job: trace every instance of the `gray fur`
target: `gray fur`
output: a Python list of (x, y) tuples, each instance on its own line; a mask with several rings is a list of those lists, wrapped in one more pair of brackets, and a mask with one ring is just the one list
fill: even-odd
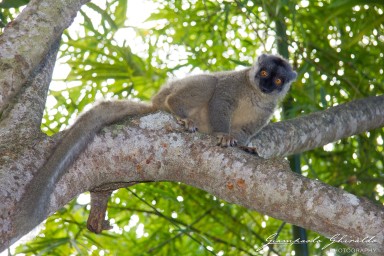
[[(167, 111), (177, 116), (186, 129), (193, 132), (198, 128), (201, 132), (218, 135), (220, 146), (246, 145), (251, 137), (267, 124), (279, 100), (284, 97), (296, 75), (287, 61), (278, 56), (262, 54), (252, 67), (239, 71), (234, 71), (192, 76), (171, 82), (164, 86), (153, 99), (151, 105), (126, 101), (103, 102), (81, 116), (73, 126), (68, 130), (60, 143), (41, 170), (34, 176), (35, 182), (29, 183), (34, 185), (27, 188), (26, 194), (33, 194), (36, 200), (32, 205), (27, 196), (22, 198), (22, 203), (26, 205), (24, 212), (30, 216), (41, 218), (47, 209), (49, 198), (57, 182), (85, 148), (99, 130), (106, 125), (120, 120), (127, 116), (138, 114), (144, 114), (160, 110)], [(258, 75), (262, 68), (284, 80), (284, 84), (277, 87), (265, 82), (272, 78), (262, 80)], [(263, 93), (262, 89), (269, 91)]]
[[(177, 116), (190, 132), (197, 130), (205, 133), (214, 134), (219, 137), (219, 146), (230, 146), (235, 144), (246, 145), (251, 137), (255, 135), (261, 128), (267, 124), (277, 104), (286, 94), (297, 75), (287, 61), (279, 56), (262, 54), (252, 67), (239, 71), (232, 71), (192, 76), (179, 80), (171, 82), (164, 87), (160, 91), (153, 99), (153, 104), (155, 108), (167, 111)], [(259, 74), (261, 70), (267, 71), (271, 77), (261, 78)], [(284, 82), (277, 87), (273, 81), (278, 78)]]

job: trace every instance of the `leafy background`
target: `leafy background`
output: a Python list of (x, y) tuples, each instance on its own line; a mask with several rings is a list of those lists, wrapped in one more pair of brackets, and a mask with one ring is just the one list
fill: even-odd
[[(290, 92), (290, 96), (276, 113), (274, 121), (318, 111), (359, 98), (384, 94), (384, 42), (384, 4), (382, 0), (365, 1), (361, 0), (272, 1), (254, 0), (215, 1), (211, 0), (147, 0), (145, 6), (134, 10), (134, 0), (104, 0), (92, 2), (84, 6), (73, 27), (65, 32), (60, 50), (55, 79), (52, 84), (42, 125), (42, 130), (51, 135), (68, 126), (80, 112), (88, 108), (96, 100), (103, 98), (124, 98), (148, 100), (166, 80), (192, 73), (237, 69), (250, 65), (261, 52), (279, 53), (288, 57), (300, 75)], [(280, 240), (295, 239), (291, 225), (235, 205), (229, 204), (202, 191), (179, 183), (138, 184), (115, 192), (110, 202), (108, 213), (114, 228), (100, 235), (91, 234), (84, 226), (89, 212), (89, 194), (83, 194), (47, 220), (41, 231), (33, 240), (21, 244), (16, 250), (16, 254), (35, 255), (256, 255), (292, 255), (296, 247), (277, 244), (268, 251), (257, 251), (271, 234), (277, 233)], [(384, 201), (383, 141), (384, 129), (379, 129), (335, 142), (292, 158), (297, 171), (310, 178), (317, 179), (383, 205)], [(0, 32), (21, 11), (27, 0), (3, 0), (0, 4)], [(295, 254), (335, 255), (335, 251), (322, 250), (328, 239), (321, 237), (322, 243), (310, 243)], [(148, 13), (144, 23), (135, 22), (134, 12)], [(320, 235), (307, 230), (307, 239), (314, 239)], [(342, 245), (332, 245), (332, 249), (342, 248)]]

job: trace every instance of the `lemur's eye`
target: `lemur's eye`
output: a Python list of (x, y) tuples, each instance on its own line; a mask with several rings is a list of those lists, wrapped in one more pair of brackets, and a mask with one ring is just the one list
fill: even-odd
[(267, 77), (268, 76), (268, 72), (264, 70), (260, 71), (260, 76), (263, 77)]
[(276, 86), (277, 85), (281, 85), (282, 84), (282, 80), (280, 78), (276, 78), (275, 81)]

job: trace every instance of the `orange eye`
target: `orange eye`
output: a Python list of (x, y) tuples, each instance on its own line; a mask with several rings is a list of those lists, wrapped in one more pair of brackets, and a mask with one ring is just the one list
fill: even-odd
[(278, 78), (276, 79), (275, 80), (275, 84), (277, 85), (281, 85), (282, 84), (282, 80)]
[(267, 77), (268, 76), (268, 72), (264, 70), (260, 71), (261, 78), (262, 77)]

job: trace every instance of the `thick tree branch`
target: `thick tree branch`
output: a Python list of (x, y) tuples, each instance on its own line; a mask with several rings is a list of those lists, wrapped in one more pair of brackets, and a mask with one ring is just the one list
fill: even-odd
[[(50, 151), (55, 145), (52, 139), (48, 139), (40, 130), (40, 125), (46, 99), (47, 89), (51, 79), (53, 68), (55, 64), (56, 56), (59, 46), (58, 40), (52, 47), (39, 66), (35, 75), (29, 78), (27, 82), (27, 86), (15, 98), (12, 103), (13, 108), (9, 108), (7, 113), (0, 122), (0, 226), (0, 230), (7, 229), (10, 225), (8, 217), (12, 212), (10, 209), (14, 207), (15, 201), (19, 201), (25, 190), (25, 185), (31, 182), (32, 178), (49, 155)], [(0, 244), (7, 240), (4, 236), (0, 236)]]
[(301, 117), (281, 122), (273, 123), (267, 126), (253, 138), (252, 143), (259, 155), (265, 158), (280, 156), (285, 156), (310, 150), (347, 137), (384, 126), (384, 95), (372, 97), (357, 100), (330, 108), (324, 111), (317, 112)]
[[(173, 119), (162, 114), (156, 114), (131, 121), (135, 126), (124, 128), (117, 133), (111, 128), (105, 129), (105, 134), (98, 136), (82, 157), (65, 177), (66, 182), (61, 182), (55, 193), (55, 202), (62, 202), (61, 195), (69, 193), (73, 188), (73, 184), (84, 184), (83, 179), (90, 181), (89, 186), (97, 186), (117, 182), (162, 181), (166, 180), (184, 183), (205, 190), (229, 202), (235, 203), (268, 215), (318, 232), (327, 236), (338, 234), (346, 235), (351, 238), (364, 238), (361, 236), (375, 236), (378, 243), (370, 244), (348, 244), (348, 246), (360, 248), (370, 247), (384, 249), (384, 210), (355, 196), (317, 181), (300, 176), (290, 171), (288, 163), (279, 159), (266, 160), (246, 154), (239, 150), (230, 148), (224, 149), (215, 146), (215, 140), (211, 140), (208, 136), (180, 133), (180, 128), (174, 125)], [(100, 170), (96, 176), (94, 170)], [(164, 133), (163, 127), (168, 127)], [(92, 178), (88, 173), (94, 173)]]
[[(33, 192), (26, 195), (26, 187), (34, 185), (36, 174), (44, 163), (57, 140), (37, 135), (34, 141), (21, 141), (27, 132), (15, 133), (17, 124), (28, 123), (21, 117), (29, 111), (21, 101), (32, 101), (28, 96), (28, 90), (39, 89), (39, 98), (29, 110), (34, 116), (29, 116), (27, 120), (37, 127), (36, 123), (41, 117), (44, 96), (40, 89), (47, 88), (55, 51), (53, 44), (59, 40), (63, 30), (72, 22), (80, 6), (90, 0), (31, 0), (30, 4), (7, 28), (0, 38), (0, 125), (0, 236), (0, 251), (4, 249), (80, 193), (101, 186), (124, 183), (130, 184), (149, 181), (169, 181), (182, 182), (205, 190), (225, 200), (318, 232), (329, 237), (337, 234), (344, 235), (351, 239), (374, 238), (374, 243), (346, 243), (349, 247), (375, 249), (379, 252), (384, 252), (384, 212), (382, 208), (343, 191), (292, 173), (287, 163), (280, 159), (262, 159), (233, 148), (224, 149), (216, 146), (208, 135), (182, 133), (169, 115), (159, 113), (131, 120), (125, 125), (117, 125), (109, 127), (99, 134), (66, 174), (60, 180), (50, 198), (49, 209), (43, 209), (43, 215), (33, 218), (24, 212), (20, 199), (26, 197), (31, 202), (36, 202), (36, 196)], [(300, 118), (267, 126), (253, 141), (261, 156), (266, 157), (286, 155), (314, 148), (345, 137), (379, 127), (384, 126), (384, 95), (350, 103)], [(104, 205), (106, 196), (92, 203)], [(106, 226), (90, 223), (97, 231)], [(102, 218), (103, 212), (95, 212), (96, 219)], [(28, 138), (35, 136), (33, 131)], [(38, 73), (42, 73), (40, 82)], [(48, 65), (42, 65), (47, 60)], [(36, 192), (41, 188), (36, 186)]]
[(181, 131), (169, 115), (159, 113), (144, 117), (132, 119), (127, 126), (116, 125), (105, 129), (91, 144), (59, 182), (51, 199), (50, 207), (40, 219), (36, 220), (21, 215), (17, 208), (22, 207), (16, 203), (14, 208), (8, 209), (11, 213), (6, 221), (12, 225), (7, 229), (1, 230), (1, 237), (20, 235), (29, 230), (18, 230), (19, 226), (11, 226), (15, 223), (26, 222), (31, 229), (49, 215), (64, 205), (72, 198), (80, 193), (105, 184), (125, 182), (162, 181), (177, 181), (205, 190), (229, 202), (235, 203), (285, 221), (316, 231), (329, 237), (338, 234), (346, 235), (350, 238), (363, 238), (367, 236), (374, 236), (376, 242), (371, 244), (363, 243), (346, 245), (358, 248), (371, 248), (384, 250), (384, 213), (383, 209), (346, 192), (329, 186), (318, 181), (305, 178), (290, 171), (288, 163), (279, 159), (262, 159), (233, 148), (222, 148), (215, 146), (215, 141), (208, 136), (199, 134), (187, 134)]
[(16, 19), (7, 26), (4, 32), (0, 37), (0, 116), (14, 96), (18, 94), (22, 87), (44, 58), (54, 42), (60, 38), (62, 33), (71, 23), (82, 5), (90, 0), (31, 0), (28, 5)]
[(0, 145), (4, 145), (0, 149), (0, 153), (6, 154), (2, 152), (3, 147), (9, 147), (11, 151), (15, 151), (15, 144), (24, 147), (32, 142), (29, 140), (35, 140), (41, 133), (41, 122), (46, 102), (47, 90), (52, 79), (52, 75), (56, 60), (57, 53), (59, 48), (59, 40), (52, 45), (51, 49), (40, 64), (35, 75), (29, 78), (24, 89), (20, 93), (12, 102), (12, 108), (8, 108), (0, 123), (0, 128), (2, 131), (0, 134)]

